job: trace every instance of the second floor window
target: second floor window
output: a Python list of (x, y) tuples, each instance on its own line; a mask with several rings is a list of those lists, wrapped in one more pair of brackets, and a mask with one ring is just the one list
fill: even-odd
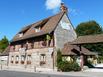
[(19, 33), (19, 37), (22, 37), (23, 35), (23, 33)]
[(40, 27), (36, 27), (34, 28), (35, 32), (40, 32)]

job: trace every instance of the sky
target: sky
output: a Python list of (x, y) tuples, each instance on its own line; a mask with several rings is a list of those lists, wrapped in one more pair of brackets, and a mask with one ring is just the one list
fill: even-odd
[(79, 23), (84, 22), (91, 20), (95, 20), (96, 21), (102, 26), (103, 26), (103, 0), (0, 0), (0, 39), (4, 37), (4, 36), (8, 36), (7, 37), (10, 41), (16, 33), (23, 27), (28, 25), (45, 18), (56, 14), (59, 12), (60, 12), (59, 7), (60, 7), (60, 3), (63, 2), (68, 8), (68, 16), (72, 23), (75, 28), (76, 28), (76, 27)]

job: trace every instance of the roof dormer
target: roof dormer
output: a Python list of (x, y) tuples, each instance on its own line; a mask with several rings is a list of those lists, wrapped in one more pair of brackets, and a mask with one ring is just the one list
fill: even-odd
[(41, 30), (39, 25), (38, 27), (34, 27), (35, 32), (40, 32)]

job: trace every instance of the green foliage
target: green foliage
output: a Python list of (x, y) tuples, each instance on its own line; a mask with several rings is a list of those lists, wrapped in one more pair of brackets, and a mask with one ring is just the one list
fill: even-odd
[[(76, 32), (78, 36), (91, 35), (102, 34), (103, 32), (103, 31), (100, 25), (95, 21), (91, 21), (87, 22), (84, 22), (79, 24), (76, 28)], [(84, 47), (94, 52), (96, 52), (102, 55), (103, 55), (103, 44), (87, 44), (82, 46), (84, 46)]]
[(89, 35), (99, 34), (103, 33), (103, 31), (99, 24), (95, 21), (87, 21), (89, 22), (84, 22), (79, 24), (76, 28), (76, 31), (78, 36)]
[(6, 49), (9, 44), (9, 42), (7, 38), (6, 37), (5, 35), (0, 41), (0, 52), (2, 53), (5, 49), (5, 47)]
[(99, 55), (103, 55), (103, 44), (98, 44), (100, 43), (96, 44), (89, 44), (83, 45), (83, 46), (91, 51), (98, 53)]
[(80, 71), (81, 69), (79, 65), (75, 62), (74, 62), (63, 61), (59, 63), (59, 69), (64, 72), (75, 71)]
[(57, 54), (57, 67), (59, 67), (59, 66), (62, 61), (62, 55), (60, 49), (58, 49)]
[(98, 59), (98, 63), (103, 63), (103, 56), (99, 56)]
[(73, 62), (75, 61), (69, 62), (65, 60), (62, 60), (62, 56), (60, 50), (58, 50), (57, 55), (57, 64), (58, 70), (65, 72), (74, 71), (80, 71), (81, 70), (79, 65), (77, 64), (79, 63)]
[(46, 40), (51, 40), (51, 37), (48, 33), (46, 36)]

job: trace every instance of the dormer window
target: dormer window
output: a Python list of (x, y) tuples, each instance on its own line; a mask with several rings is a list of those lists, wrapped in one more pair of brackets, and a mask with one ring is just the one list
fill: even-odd
[(36, 27), (34, 28), (35, 32), (40, 32), (40, 27)]
[(23, 35), (23, 33), (19, 33), (19, 37), (22, 37)]

